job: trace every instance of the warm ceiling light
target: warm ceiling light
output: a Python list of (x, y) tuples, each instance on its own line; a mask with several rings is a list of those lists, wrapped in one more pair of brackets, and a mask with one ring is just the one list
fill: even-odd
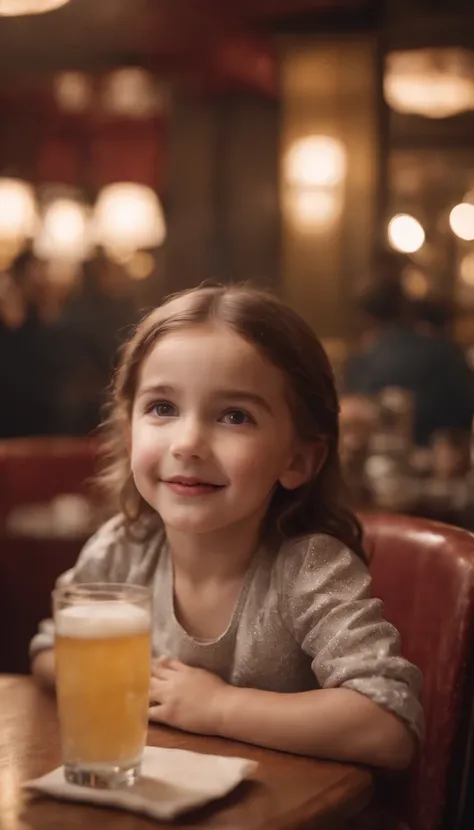
[(164, 109), (165, 101), (163, 89), (159, 88), (152, 74), (140, 68), (129, 67), (112, 71), (104, 78), (102, 88), (102, 102), (105, 110), (110, 114), (132, 118), (147, 118), (158, 114)]
[(51, 11), (67, 4), (70, 0), (0, 0), (0, 16), (15, 16), (40, 14)]
[(407, 214), (398, 214), (390, 220), (388, 228), (388, 235), (389, 241), (392, 247), (397, 250), (404, 253), (413, 253), (421, 248), (425, 240), (425, 233), (422, 226), (414, 217)]
[(58, 198), (51, 201), (45, 208), (39, 233), (34, 242), (34, 249), (37, 256), (48, 261), (59, 260), (64, 262), (77, 263), (85, 259), (91, 248), (90, 215), (89, 209), (81, 203), (73, 199), (67, 198)]
[(454, 234), (464, 241), (470, 241), (474, 240), (474, 205), (469, 203), (460, 203), (451, 210), (449, 218), (450, 227)]
[(0, 178), (0, 270), (14, 258), (22, 249), (28, 239), (32, 237), (35, 231), (37, 219), (36, 203), (33, 188), (21, 179), (6, 178)]
[(133, 254), (137, 250), (157, 247), (163, 243), (166, 235), (166, 227), (162, 208), (156, 193), (149, 187), (129, 182), (120, 182), (105, 186), (100, 193), (95, 207), (94, 218), (96, 241), (113, 255)]
[(393, 110), (406, 114), (414, 114), (431, 118), (444, 118), (474, 109), (474, 53), (460, 48), (436, 48), (392, 52), (387, 57), (384, 78), (384, 93), (387, 103)]
[(27, 238), (32, 236), (36, 220), (36, 203), (33, 188), (23, 180), (5, 177), (0, 179), (0, 238)]
[(9, 265), (33, 235), (35, 231), (37, 218), (35, 195), (32, 186), (20, 179), (0, 178), (0, 271)]
[(338, 139), (325, 135), (310, 135), (292, 142), (284, 159), (284, 176), (285, 184), (284, 199), (291, 220), (303, 232), (326, 231), (336, 223), (342, 211), (344, 200), (344, 181), (346, 174), (347, 160), (345, 147)]
[(133, 280), (143, 280), (149, 277), (154, 272), (156, 263), (153, 255), (144, 251), (138, 251), (133, 256), (131, 260), (125, 264), (125, 268)]
[(62, 72), (54, 78), (54, 87), (55, 95), (60, 107), (64, 110), (73, 113), (80, 113), (85, 111), (91, 103), (93, 94), (91, 78), (83, 72)]
[(289, 195), (288, 202), (292, 221), (303, 231), (327, 230), (334, 225), (340, 214), (341, 202), (338, 192), (331, 189), (324, 189), (320, 190), (316, 188), (315, 190), (297, 190)]
[(302, 188), (311, 187), (332, 187), (341, 183), (345, 176), (346, 170), (346, 154), (345, 149), (341, 142), (333, 137), (321, 135), (314, 135), (295, 141), (291, 146), (287, 154), (285, 162), (285, 178), (290, 185)]

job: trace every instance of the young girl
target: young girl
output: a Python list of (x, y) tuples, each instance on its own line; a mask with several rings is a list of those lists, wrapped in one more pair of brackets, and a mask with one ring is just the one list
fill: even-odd
[[(151, 585), (154, 593), (153, 659), (150, 693), (150, 719), (196, 733), (218, 735), (291, 752), (397, 768), (408, 764), (423, 723), (418, 697), (419, 671), (399, 656), (399, 635), (380, 615), (380, 601), (372, 599), (358, 522), (343, 503), (338, 457), (338, 403), (330, 366), (320, 343), (305, 322), (274, 297), (245, 287), (204, 287), (175, 296), (144, 319), (126, 347), (116, 377), (110, 427), (111, 462), (105, 479), (110, 491), (119, 498), (120, 513), (101, 528), (83, 550), (74, 569), (61, 578), (65, 582), (127, 582)], [(54, 683), (53, 629), (51, 621), (43, 625), (31, 644), (32, 671), (39, 681)]]

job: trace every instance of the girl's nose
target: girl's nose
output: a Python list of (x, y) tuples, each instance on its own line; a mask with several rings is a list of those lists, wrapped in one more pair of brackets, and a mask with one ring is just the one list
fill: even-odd
[(209, 453), (208, 437), (204, 426), (195, 420), (187, 419), (180, 419), (179, 425), (176, 425), (176, 431), (170, 447), (171, 453), (177, 458), (185, 459), (190, 458), (204, 459)]

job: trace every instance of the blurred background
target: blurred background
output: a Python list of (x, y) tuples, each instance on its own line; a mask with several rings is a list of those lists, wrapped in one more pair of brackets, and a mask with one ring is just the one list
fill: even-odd
[[(358, 292), (369, 282), (395, 277), (411, 300), (434, 300), (445, 331), (468, 354), (474, 343), (474, 15), (468, 0), (447, 4), (433, 0), (243, 0), (239, 4), (217, 0), (100, 0), (0, 0), (0, 379), (3, 398), (0, 413), (0, 436), (87, 434), (95, 427), (118, 344), (141, 313), (170, 292), (195, 285), (208, 278), (229, 281), (249, 280), (277, 291), (308, 320), (324, 341), (340, 378), (348, 356), (358, 345), (364, 324), (357, 309)], [(398, 262), (389, 262), (389, 251), (398, 253)]]
[(35, 543), (41, 551), (45, 586), (71, 560), (97, 520), (96, 503), (87, 486), (100, 446), (97, 427), (120, 344), (142, 314), (166, 295), (211, 279), (226, 282), (248, 281), (275, 291), (308, 321), (327, 347), (341, 394), (341, 456), (354, 507), (438, 518), (474, 529), (474, 454), (471, 438), (474, 397), (474, 9), (468, 0), (242, 0), (0, 0), (0, 533), (11, 556), (0, 562), (2, 580), (8, 568), (27, 568)]
[(413, 789), (422, 819), (409, 825), (415, 830), (454, 830), (463, 811), (466, 830), (473, 825), (472, 706), (474, 683), (474, 583), (467, 556), (471, 536), (423, 522), (428, 517), (474, 531), (474, 8), (472, 0), (169, 0), (0, 0), (0, 672), (29, 672), (28, 644), (40, 620), (50, 615), (50, 593), (58, 575), (74, 564), (81, 546), (104, 516), (100, 494), (90, 485), (101, 451), (100, 419), (120, 345), (138, 319), (167, 295), (211, 279), (226, 283), (245, 281), (274, 291), (306, 319), (324, 343), (334, 368), (341, 399), (341, 459), (353, 506), (362, 514), (376, 593), (385, 599), (388, 618), (400, 627), (407, 655), (424, 669), (427, 740)]

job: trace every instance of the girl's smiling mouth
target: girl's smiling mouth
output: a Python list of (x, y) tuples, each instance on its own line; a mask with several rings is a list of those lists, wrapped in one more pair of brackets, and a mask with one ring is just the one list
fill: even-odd
[(215, 493), (221, 490), (225, 485), (214, 484), (194, 477), (180, 476), (174, 476), (169, 479), (162, 479), (162, 482), (174, 493), (178, 495), (191, 497), (194, 496), (201, 496)]

